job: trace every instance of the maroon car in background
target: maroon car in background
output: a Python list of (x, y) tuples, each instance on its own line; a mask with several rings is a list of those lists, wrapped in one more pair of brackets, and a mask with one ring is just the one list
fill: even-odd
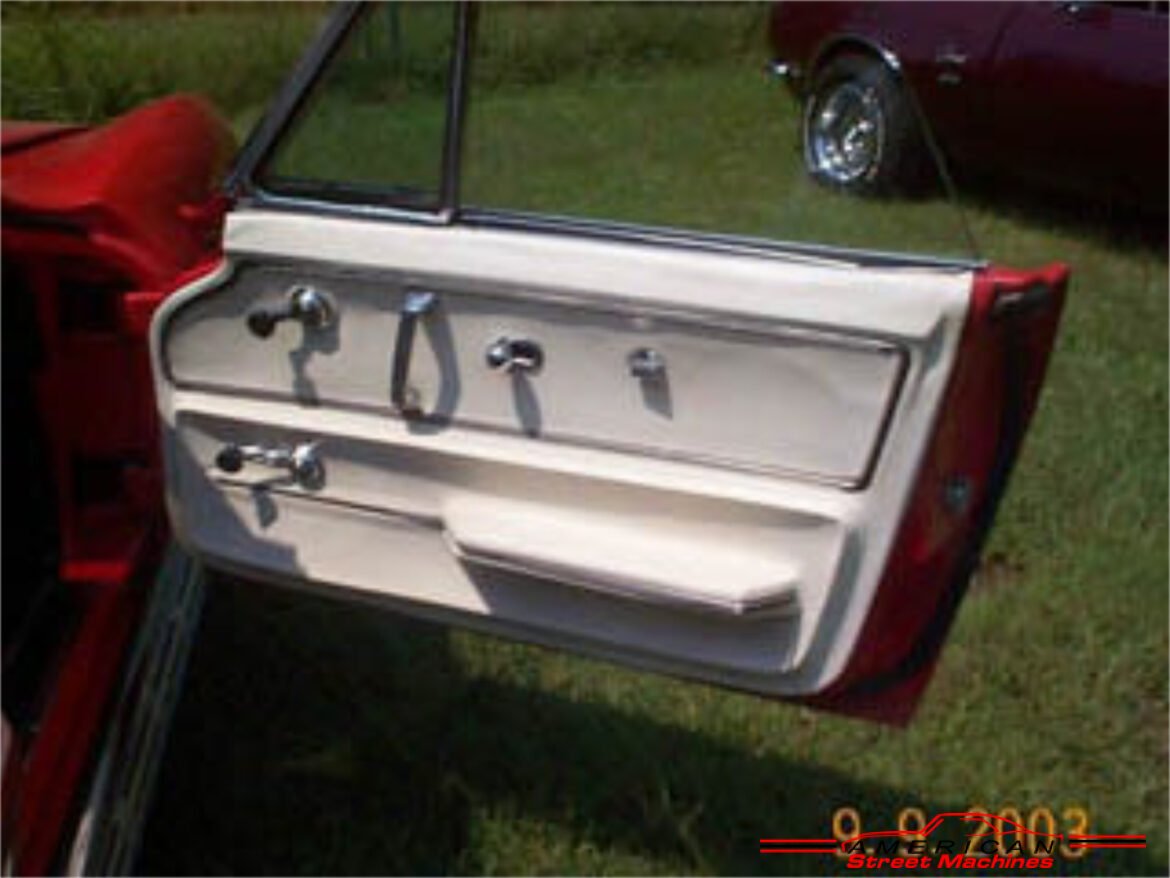
[[(936, 3), (908, 2), (777, 3), (769, 25), (775, 72), (786, 77), (803, 104), (802, 133), (806, 169), (818, 181), (856, 193), (877, 193), (914, 187), (928, 164), (929, 151), (936, 146), (956, 163), (1159, 212), (1167, 207), (1168, 76), (1165, 60), (1170, 4), (1163, 2), (1068, 2)], [(916, 113), (926, 116), (936, 144), (917, 136)]]

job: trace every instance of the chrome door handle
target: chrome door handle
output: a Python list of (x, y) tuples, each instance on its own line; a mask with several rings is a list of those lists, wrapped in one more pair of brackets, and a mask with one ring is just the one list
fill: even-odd
[(411, 291), (406, 294), (401, 311), (393, 356), (390, 397), (392, 405), (403, 415), (416, 415), (420, 413), (418, 400), (410, 398), (408, 383), (410, 365), (417, 325), (420, 318), (433, 310), (437, 302), (437, 295), (431, 292)]
[(947, 47), (939, 50), (936, 54), (935, 60), (937, 64), (960, 67), (966, 64), (970, 57), (965, 53), (956, 49)]
[(953, 47), (943, 47), (936, 53), (935, 62), (939, 69), (936, 79), (939, 84), (947, 86), (956, 86), (963, 83), (963, 67), (967, 64), (968, 58), (967, 54)]
[(259, 338), (267, 338), (271, 336), (277, 324), (283, 320), (294, 319), (300, 322), (307, 328), (317, 330), (325, 329), (335, 321), (337, 312), (336, 306), (331, 297), (327, 294), (308, 286), (297, 286), (289, 289), (285, 304), (275, 308), (258, 307), (247, 314), (247, 326), (251, 333)]
[(544, 361), (543, 349), (537, 342), (526, 339), (513, 339), (502, 337), (489, 346), (486, 355), (486, 362), (491, 369), (511, 373), (517, 371), (532, 372), (539, 371)]
[(293, 447), (227, 444), (217, 454), (215, 464), (221, 471), (231, 474), (240, 472), (245, 463), (254, 463), (273, 468), (286, 470), (295, 483), (305, 488), (316, 489), (324, 484), (325, 474), (324, 465), (317, 452), (318, 442), (299, 443)]

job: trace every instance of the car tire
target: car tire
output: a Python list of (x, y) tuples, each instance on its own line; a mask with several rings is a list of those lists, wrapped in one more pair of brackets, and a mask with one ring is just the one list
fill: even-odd
[(874, 196), (914, 193), (922, 187), (926, 173), (926, 153), (911, 102), (898, 78), (880, 60), (852, 54), (834, 56), (817, 71), (805, 97), (802, 118), (802, 138), (805, 169), (812, 179), (827, 187), (852, 194)]

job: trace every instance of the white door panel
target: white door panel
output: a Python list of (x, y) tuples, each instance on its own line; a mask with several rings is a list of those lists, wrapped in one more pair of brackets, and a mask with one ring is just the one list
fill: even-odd
[[(794, 695), (821, 690), (845, 664), (875, 590), (954, 357), (970, 286), (970, 273), (951, 269), (882, 270), (545, 235), (256, 213), (229, 217), (228, 267), (169, 299), (155, 321), (153, 342), (170, 467), (170, 501), (178, 536), (205, 559), (283, 581), (294, 579), (379, 596), (411, 611), (760, 691)], [(276, 303), (292, 283), (313, 285), (334, 297), (341, 315), (337, 328), (317, 333), (290, 322), (264, 341), (247, 334), (245, 316), (258, 302)], [(440, 418), (402, 418), (390, 404), (390, 372), (402, 299), (407, 287), (437, 291), (441, 306), (421, 322), (409, 373), (423, 411)], [(257, 464), (231, 475), (215, 469), (217, 451), (229, 443), (287, 446), (317, 440), (326, 475), (320, 486), (302, 488)], [(499, 334), (539, 340), (546, 365), (521, 379), (490, 371), (483, 352)], [(641, 346), (664, 354), (670, 405), (628, 372), (627, 356)]]

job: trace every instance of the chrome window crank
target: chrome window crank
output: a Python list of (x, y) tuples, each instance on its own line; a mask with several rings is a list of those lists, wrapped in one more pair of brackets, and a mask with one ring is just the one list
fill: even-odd
[(283, 320), (296, 319), (309, 329), (319, 330), (328, 328), (336, 319), (337, 307), (330, 296), (311, 287), (297, 286), (289, 290), (285, 304), (274, 308), (260, 306), (247, 314), (247, 325), (250, 332), (258, 338), (267, 338), (272, 335), (277, 324)]
[(240, 472), (245, 463), (254, 463), (273, 468), (286, 470), (295, 483), (307, 489), (316, 489), (324, 484), (325, 474), (324, 465), (317, 452), (318, 442), (297, 443), (294, 447), (227, 444), (218, 453), (214, 462), (221, 471), (231, 474)]

